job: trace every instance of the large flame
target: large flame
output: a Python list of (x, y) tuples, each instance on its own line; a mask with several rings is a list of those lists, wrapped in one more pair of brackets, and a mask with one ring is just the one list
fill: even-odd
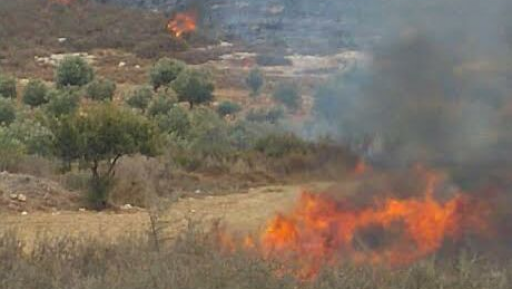
[[(437, 174), (427, 172), (423, 191), (412, 197), (400, 199), (391, 197), (375, 201), (376, 204), (358, 207), (347, 200), (338, 200), (326, 194), (303, 193), (295, 209), (286, 214), (278, 214), (272, 219), (257, 238), (247, 237), (241, 242), (241, 247), (256, 251), (265, 258), (275, 260), (284, 264), (284, 272), (292, 273), (303, 279), (314, 278), (323, 266), (345, 261), (392, 266), (406, 265), (437, 251), (446, 240), (457, 241), (467, 232), (483, 233), (487, 231), (486, 217), (488, 213), (487, 206), (459, 191), (446, 201), (438, 201), (435, 196), (435, 191), (441, 183)], [(223, 242), (231, 247), (236, 243), (225, 236)]]
[(197, 13), (194, 11), (190, 11), (188, 12), (182, 12), (178, 13), (171, 19), (169, 21), (167, 25), (168, 31), (176, 37), (181, 37), (185, 33), (187, 33), (195, 31), (197, 26), (196, 21), (197, 23)]

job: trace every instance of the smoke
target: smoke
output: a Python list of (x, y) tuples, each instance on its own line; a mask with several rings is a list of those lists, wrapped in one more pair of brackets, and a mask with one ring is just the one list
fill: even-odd
[[(359, 143), (362, 152), (383, 161), (403, 164), (417, 162), (440, 163), (510, 162), (511, 134), (511, 107), (510, 1), (497, 0), (493, 1), (412, 1), (392, 0), (385, 6), (372, 6), (366, 14), (376, 16), (368, 21), (363, 20), (363, 26), (353, 32), (357, 35), (361, 33), (375, 33), (380, 40), (368, 49), (373, 59), (370, 66), (361, 66), (337, 76), (317, 90), (315, 106), (319, 122), (329, 126), (331, 132), (346, 140)], [(376, 7), (383, 10), (378, 14)]]

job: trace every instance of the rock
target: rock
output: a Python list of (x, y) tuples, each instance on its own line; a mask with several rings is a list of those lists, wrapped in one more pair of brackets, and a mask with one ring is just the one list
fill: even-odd
[(203, 192), (199, 189), (198, 188), (195, 192), (195, 194), (200, 194)]
[(28, 212), (24, 211), (23, 212), (22, 210), (21, 215), (28, 215)]
[(63, 43), (67, 41), (67, 38), (58, 38), (58, 42), (61, 43)]
[(126, 66), (126, 62), (121, 61), (120, 63), (119, 61), (118, 67), (120, 67), (121, 68)]
[(134, 66), (136, 69), (140, 69), (141, 68), (140, 65), (136, 65)]
[(134, 207), (130, 204), (126, 204), (120, 207), (122, 208), (120, 209), (125, 210), (129, 210), (133, 208)]
[(23, 194), (18, 194), (17, 196), (17, 200), (21, 202), (25, 202), (27, 201), (27, 197)]
[(84, 208), (79, 208), (78, 211), (81, 212), (85, 212), (88, 211)]
[(15, 200), (17, 200), (18, 196), (17, 194), (13, 193), (12, 193), (9, 195), (10, 199)]

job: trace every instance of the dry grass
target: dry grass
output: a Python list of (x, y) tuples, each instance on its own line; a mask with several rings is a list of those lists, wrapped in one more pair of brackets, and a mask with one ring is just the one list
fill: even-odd
[(322, 289), (326, 288), (369, 289), (375, 288), (392, 289), (402, 288), (437, 289), (445, 288), (460, 289), (470, 289), (511, 288), (511, 274), (509, 266), (503, 267), (480, 258), (472, 257), (468, 254), (462, 254), (453, 260), (432, 258), (402, 269), (392, 269), (341, 264), (325, 269), (315, 281), (301, 282), (290, 276), (277, 276), (277, 265), (245, 252), (223, 253), (210, 235), (198, 232), (193, 226), (188, 231), (174, 242), (156, 246), (146, 234), (120, 240), (116, 245), (85, 239), (79, 242), (74, 239), (64, 237), (56, 239), (39, 239), (31, 252), (27, 253), (13, 232), (0, 237), (0, 288), (10, 289), (27, 288), (106, 288), (113, 289), (158, 288), (189, 289), (254, 288), (258, 289), (275, 288)]

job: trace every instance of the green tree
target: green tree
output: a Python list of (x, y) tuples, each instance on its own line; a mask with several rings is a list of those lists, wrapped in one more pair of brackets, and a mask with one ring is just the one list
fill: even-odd
[(280, 83), (273, 93), (273, 98), (277, 101), (283, 104), (290, 109), (294, 110), (298, 109), (299, 105), (300, 96), (298, 87), (292, 83)]
[(128, 105), (133, 108), (141, 110), (142, 112), (146, 111), (151, 100), (153, 96), (153, 93), (150, 87), (146, 86), (140, 86), (142, 87), (138, 87), (131, 92), (128, 97), (126, 101), (127, 105)]
[(55, 80), (57, 87), (76, 86), (82, 86), (87, 84), (92, 81), (94, 77), (94, 73), (92, 68), (85, 60), (78, 56), (67, 56), (60, 62), (56, 70)]
[(12, 77), (11, 77), (4, 75), (0, 75), (0, 95), (1, 97), (10, 98), (16, 98), (17, 94), (16, 84), (16, 80)]
[(183, 62), (178, 60), (167, 58), (160, 58), (157, 62), (150, 70), (149, 75), (151, 83), (155, 91), (162, 86), (167, 86), (176, 79), (181, 72), (186, 68), (186, 64)]
[(116, 85), (113, 81), (103, 78), (99, 78), (101, 79), (96, 79), (87, 85), (86, 92), (86, 97), (95, 100), (99, 101), (108, 100), (112, 100), (116, 89)]
[(48, 97), (49, 101), (45, 106), (45, 110), (47, 114), (53, 117), (59, 118), (68, 115), (74, 114), (77, 110), (79, 106), (80, 98), (77, 90), (69, 88), (65, 89), (59, 90), (52, 90), (48, 93)]
[(195, 104), (199, 104), (211, 101), (213, 98), (214, 85), (207, 73), (202, 71), (192, 70), (186, 70), (181, 73), (173, 83), (173, 88), (176, 92), (180, 101), (187, 101), (190, 105), (192, 109)]
[(259, 93), (264, 83), (264, 78), (261, 71), (257, 68), (255, 68), (251, 70), (246, 79), (246, 83), (249, 88), (251, 89), (251, 93), (250, 96), (257, 96)]
[(241, 106), (236, 103), (229, 101), (223, 101), (218, 105), (217, 110), (218, 114), (223, 117), (227, 115), (235, 114), (241, 110)]
[(36, 107), (44, 104), (48, 102), (48, 89), (46, 85), (40, 80), (30, 80), (27, 85), (23, 93), (23, 102), (28, 105), (32, 107)]
[(8, 125), (12, 123), (15, 119), (16, 117), (16, 113), (15, 108), (12, 101), (10, 99), (6, 99), (0, 98), (0, 126), (4, 125)]
[(102, 103), (88, 107), (81, 113), (63, 118), (54, 128), (56, 154), (67, 162), (76, 161), (81, 161), (83, 165), (87, 166), (91, 173), (91, 180), (89, 194), (89, 198), (93, 206), (97, 209), (102, 209), (107, 206), (109, 193), (115, 173), (115, 167), (120, 158), (126, 155), (140, 154), (148, 156), (157, 155), (160, 142), (160, 138), (157, 127), (145, 117), (119, 107), (109, 103)]
[(157, 121), (160, 128), (162, 132), (169, 134), (174, 134), (178, 137), (185, 138), (189, 132), (191, 126), (189, 118), (187, 113), (182, 107), (178, 106), (174, 106), (169, 110), (167, 114), (159, 115), (157, 117)]
[(147, 114), (153, 117), (159, 115), (163, 115), (167, 114), (170, 110), (178, 101), (176, 94), (172, 89), (168, 89), (164, 90), (160, 89), (157, 94), (157, 95), (152, 101), (149, 106)]

